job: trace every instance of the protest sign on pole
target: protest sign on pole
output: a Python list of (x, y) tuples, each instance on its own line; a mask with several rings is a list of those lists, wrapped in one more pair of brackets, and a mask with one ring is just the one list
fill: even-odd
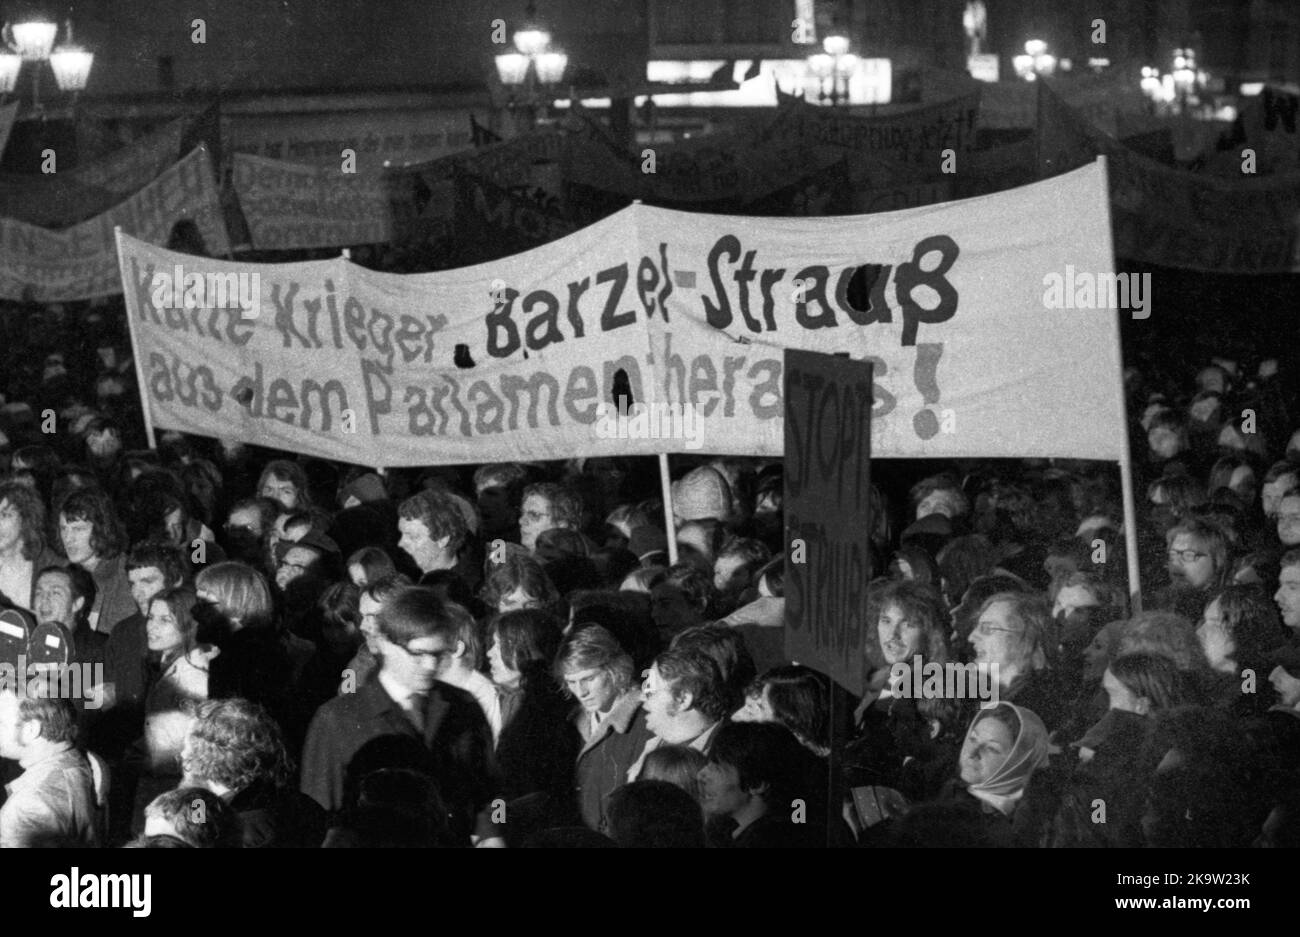
[(822, 671), (857, 696), (864, 692), (864, 645), (875, 633), (867, 614), (867, 586), (872, 578), (870, 536), (872, 365), (835, 356), (789, 349), (784, 352), (785, 514), (786, 538), (785, 587), (786, 657)]

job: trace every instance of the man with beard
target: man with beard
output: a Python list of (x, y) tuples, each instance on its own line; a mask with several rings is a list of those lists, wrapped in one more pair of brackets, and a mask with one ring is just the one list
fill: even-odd
[(1216, 591), (1224, 586), (1230, 572), (1228, 536), (1220, 526), (1213, 522), (1197, 517), (1188, 517), (1169, 529), (1166, 535), (1169, 586), (1157, 595), (1154, 608), (1173, 611), (1196, 622)]

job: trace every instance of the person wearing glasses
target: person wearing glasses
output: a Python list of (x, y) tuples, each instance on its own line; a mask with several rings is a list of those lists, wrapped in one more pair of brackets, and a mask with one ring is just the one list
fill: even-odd
[(576, 494), (560, 485), (551, 483), (529, 485), (524, 492), (519, 524), (521, 545), (531, 552), (535, 551), (538, 536), (545, 531), (557, 528), (580, 530), (582, 525), (582, 501)]
[(1045, 598), (1037, 595), (1017, 592), (1003, 592), (991, 596), (983, 603), (970, 638), (977, 664), (989, 666), (997, 683), (998, 698), (1032, 710), (1039, 715), (1050, 732), (1066, 717), (1066, 705), (1076, 695), (1078, 687), (1068, 687), (1051, 668), (1059, 645), (1056, 626)]
[(1156, 596), (1153, 607), (1173, 611), (1195, 622), (1217, 590), (1228, 584), (1226, 580), (1231, 571), (1228, 535), (1216, 522), (1191, 515), (1170, 528), (1166, 535), (1169, 586)]
[(440, 680), (457, 648), (459, 620), (431, 589), (417, 586), (399, 590), (385, 601), (378, 615), (379, 668), (374, 679), (321, 705), (312, 719), (303, 751), (300, 789), (328, 811), (337, 812), (344, 806), (344, 774), (354, 755), (371, 739), (396, 734), (420, 740), (434, 758), (438, 787), (449, 812), (450, 829), (467, 844), (472, 839), (480, 846), (502, 846), (499, 830), (492, 820), (492, 805), (500, 790), (493, 752), (492, 734), (482, 709), (471, 694)]

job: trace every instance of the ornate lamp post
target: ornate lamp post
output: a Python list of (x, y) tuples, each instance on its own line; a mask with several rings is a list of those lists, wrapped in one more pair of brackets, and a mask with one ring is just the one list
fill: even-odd
[(820, 80), (819, 100), (834, 106), (849, 100), (849, 81), (859, 68), (860, 58), (849, 51), (851, 41), (841, 34), (832, 33), (823, 39), (823, 52), (808, 56), (808, 69)]
[(34, 19), (6, 25), (0, 31), (0, 95), (12, 93), (15, 89), (22, 65), (26, 62), (35, 63), (37, 70), (33, 76), (33, 104), (40, 109), (40, 63), (48, 61), (59, 89), (75, 95), (86, 88), (95, 55), (73, 42), (72, 20), (65, 21), (65, 43), (55, 47), (58, 30), (57, 23), (39, 19)]

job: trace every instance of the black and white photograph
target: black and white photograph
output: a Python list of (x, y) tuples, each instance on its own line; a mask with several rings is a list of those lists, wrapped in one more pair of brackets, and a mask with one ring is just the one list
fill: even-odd
[[(0, 0), (0, 847), (27, 849), (24, 908), (171, 920), (187, 869), (287, 878), (314, 915), (412, 849), (617, 849), (834, 851), (808, 865), (832, 877), (892, 866), (911, 901), (940, 879), (956, 904), (1006, 876), (1055, 878), (1079, 862), (1080, 913), (1243, 913), (1271, 906), (1257, 864), (1300, 839), (1300, 3), (1266, 0)], [(154, 862), (145, 849), (372, 849), (352, 857)], [(558, 873), (531, 853), (456, 861), (457, 879)], [(764, 888), (757, 863), (701, 852), (699, 874)], [(636, 879), (666, 895), (673, 873), (651, 857)], [(565, 875), (597, 883), (615, 867), (594, 856)], [(459, 889), (448, 872), (403, 891)]]

